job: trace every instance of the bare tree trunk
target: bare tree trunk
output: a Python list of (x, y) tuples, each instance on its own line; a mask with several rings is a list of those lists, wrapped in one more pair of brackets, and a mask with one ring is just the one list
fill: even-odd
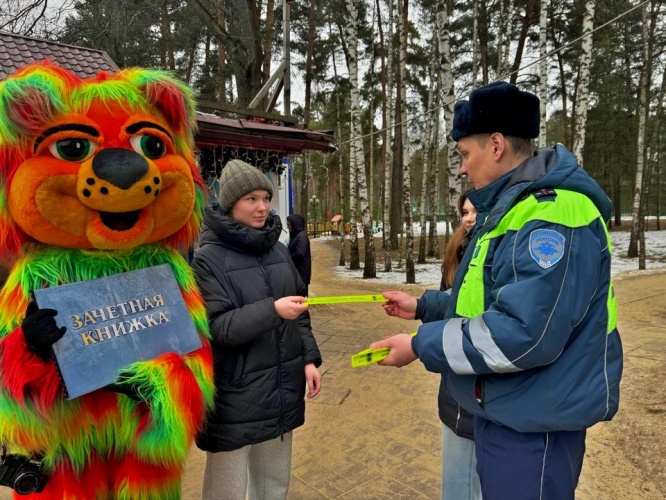
[(451, 223), (455, 228), (460, 222), (460, 217), (456, 206), (462, 190), (459, 173), (460, 167), (460, 158), (456, 148), (456, 142), (450, 137), (450, 130), (453, 122), (455, 101), (454, 94), (454, 83), (452, 71), (452, 60), (450, 46), (450, 27), (447, 0), (437, 0), (437, 30), (440, 60), (441, 95), (445, 105), (443, 109), (447, 132), (448, 208), (447, 222)]
[(393, 228), (391, 224), (392, 187), (393, 173), (393, 128), (395, 125), (393, 101), (393, 56), (394, 52), (393, 41), (393, 27), (394, 23), (393, 0), (388, 0), (389, 4), (389, 10), (388, 23), (389, 27), (388, 38), (386, 45), (388, 52), (388, 60), (386, 66), (386, 115), (385, 146), (384, 151), (386, 167), (384, 171), (384, 220), (382, 228), (382, 235), (384, 247), (384, 272), (391, 272), (392, 267), (391, 260), (391, 232)]
[(531, 26), (532, 22), (533, 13), (535, 5), (535, 0), (527, 0), (525, 6), (525, 16), (524, 16), (515, 57), (512, 69), (512, 73), (510, 79), (510, 83), (515, 84), (517, 80), (518, 72), (521, 62), (524, 48), (529, 28)]
[(426, 240), (427, 236), (426, 211), (426, 204), (432, 159), (432, 137), (434, 126), (434, 118), (438, 115), (434, 110), (434, 99), (436, 71), (436, 42), (433, 40), (430, 58), (429, 79), (430, 79), (426, 110), (426, 123), (423, 160), (423, 171), (421, 187), (421, 192), (419, 208), (420, 216), (420, 236), (417, 263), (422, 264), (426, 263)]
[(500, 77), (506, 77), (505, 73), (510, 69), (510, 65), (509, 61), (510, 57), (511, 42), (513, 33), (513, 8), (512, 10), (513, 2), (510, 0), (506, 0), (506, 10), (504, 14), (505, 20), (505, 25), (504, 35), (505, 41), (502, 54), (501, 53), (502, 60)]
[(564, 58), (560, 50), (561, 44), (551, 22), (550, 28), (551, 32), (551, 36), (556, 54), (558, 65), (560, 84), (560, 90), (562, 101), (562, 111), (561, 124), (562, 128), (561, 132), (564, 139), (564, 144), (568, 147), (572, 147), (569, 141), (568, 122), (567, 90), (566, 85), (567, 80), (565, 75)]
[[(270, 78), (271, 74), (271, 65), (273, 42), (273, 38), (275, 14), (274, 0), (267, 0), (266, 13), (265, 30), (263, 42), (263, 50), (264, 52), (262, 68), (263, 74), (263, 83), (267, 82)], [(308, 31), (308, 47), (309, 49), (310, 35)], [(313, 9), (314, 0), (312, 0), (310, 8)]]
[[(388, 46), (384, 42), (380, 5), (377, 0), (378, 20), (381, 47), (382, 73), (382, 115), (383, 143), (382, 147), (383, 179), (382, 230), (382, 237), (384, 253), (384, 272), (390, 272), (392, 267), (389, 241), (391, 228), (389, 215), (390, 211), (391, 185), (391, 170), (392, 158), (391, 153), (392, 119), (393, 109), (392, 105), (393, 59), (393, 48), (392, 44), (393, 38), (393, 0), (389, 0), (389, 31)], [(388, 48), (388, 65), (385, 64), (385, 54)]]
[[(221, 40), (218, 39), (218, 79), (219, 77), (218, 86), (218, 101), (223, 104), (226, 102), (226, 51), (225, 43)], [(225, 0), (217, 0), (217, 22), (220, 29), (225, 30), (225, 15), (224, 10), (225, 4)]]
[(478, 86), (478, 31), (479, 17), (478, 0), (472, 0), (472, 15), (473, 19), (472, 28), (472, 87), (474, 88)]
[(311, 116), (312, 73), (312, 63), (314, 47), (315, 31), (315, 16), (316, 10), (315, 8), (316, 0), (310, 0), (309, 18), (307, 48), (305, 72), (305, 92), (304, 115), (304, 128), (308, 128)]
[(579, 77), (575, 111), (576, 117), (573, 146), (573, 152), (581, 166), (584, 166), (583, 157), (585, 142), (587, 114), (589, 95), (590, 71), (592, 52), (592, 32), (594, 24), (595, 0), (586, 0), (585, 13), (583, 23), (583, 32), (584, 38), (582, 44), (582, 48), (579, 69)]
[[(431, 147), (432, 151), (431, 156), (431, 166), (430, 176), (428, 184), (429, 188), (430, 222), (427, 256), (440, 259), (437, 229), (437, 213), (439, 185), (439, 145), (440, 123), (438, 111), (434, 119), (434, 128), (432, 136)], [(434, 106), (439, 111), (441, 102), (439, 97), (440, 85), (438, 80), (436, 88)]]
[(541, 148), (546, 147), (547, 119), (548, 80), (548, 62), (546, 58), (547, 52), (547, 32), (548, 0), (540, 0), (540, 19), (539, 42), (539, 53), (541, 60), (539, 64), (540, 72), (540, 90), (539, 94), (540, 100), (540, 126), (538, 144)]
[[(343, 181), (343, 177), (344, 165), (342, 147), (336, 153), (338, 156), (339, 180), (339, 193), (341, 206), (340, 209), (341, 218), (340, 223), (340, 249), (339, 266), (345, 266), (346, 255), (345, 254), (345, 243), (346, 239), (345, 228), (345, 209)], [(342, 128), (340, 114), (340, 103), (339, 94), (336, 90), (335, 94), (336, 104), (336, 126), (339, 139), (342, 140)]]
[(415, 283), (415, 274), (413, 250), (414, 242), (413, 226), (411, 205), (410, 174), (409, 145), (407, 130), (407, 122), (406, 89), (407, 85), (406, 70), (406, 64), (408, 28), (408, 5), (409, 0), (398, 0), (398, 5), (401, 6), (400, 43), (400, 51), (399, 70), (401, 77), (401, 84), (399, 90), (402, 102), (401, 115), (402, 143), (403, 171), (403, 193), (404, 219), (406, 227), (406, 283), (411, 284)]
[(489, 32), (490, 34), (489, 23), (490, 23), (487, 10), (487, 2), (481, 2), (479, 7), (478, 24), (478, 33), (479, 63), (481, 67), (481, 84), (485, 85), (489, 83), (489, 65), (488, 48)]
[[(346, 0), (348, 19), (347, 31), (348, 39), (350, 90), (351, 109), (352, 151), (355, 160), (353, 164), (355, 172), (354, 176), (357, 184), (357, 189), (350, 189), (351, 192), (357, 191), (361, 214), (365, 247), (364, 278), (376, 278), (376, 271), (374, 241), (367, 187), (367, 182), (365, 165), (364, 146), (362, 137), (360, 99), (358, 76), (358, 0)], [(356, 257), (350, 256), (350, 264), (355, 258), (358, 264), (358, 241), (356, 241)], [(351, 220), (356, 221), (355, 213)], [(354, 238), (352, 238), (352, 251), (354, 243)], [(356, 235), (356, 227), (353, 231)]]
[[(644, 234), (639, 220), (645, 215), (641, 213), (641, 189), (643, 185), (643, 174), (645, 158), (645, 128), (648, 109), (648, 99), (650, 75), (648, 71), (650, 58), (649, 49), (649, 30), (648, 7), (647, 3), (642, 6), (642, 21), (643, 61), (639, 84), (639, 104), (638, 115), (639, 121), (637, 139), (637, 160), (632, 217), (632, 227), (629, 247), (627, 257), (634, 257), (639, 256), (639, 269), (645, 269)], [(638, 239), (641, 239), (641, 256), (638, 251)]]
[(664, 108), (664, 100), (666, 93), (666, 67), (665, 65), (657, 106), (657, 113), (655, 119), (657, 124), (657, 128), (655, 136), (655, 146), (657, 157), (657, 162), (655, 166), (656, 170), (656, 186), (657, 192), (656, 196), (657, 224), (657, 230), (661, 230), (660, 217), (661, 183), (661, 167), (663, 151), (663, 142), (661, 139), (662, 119)]
[(497, 62), (495, 72), (496, 73), (495, 78), (498, 79), (504, 75), (502, 75), (503, 67), (503, 62), (502, 58), (504, 41), (508, 17), (506, 8), (505, 7), (506, 0), (499, 0), (498, 32), (497, 35)]
[(164, 52), (166, 56), (165, 64), (168, 69), (175, 70), (175, 60), (173, 42), (171, 32), (170, 21), (168, 11), (167, 0), (162, 0), (161, 17), (161, 33), (164, 44)]
[(227, 24), (227, 31), (220, 28), (215, 17), (209, 12), (200, 0), (186, 0), (188, 5), (192, 7), (203, 24), (208, 27), (210, 31), (219, 43), (227, 43), (228, 64), (235, 78), (238, 103), (239, 107), (246, 107), (262, 87), (262, 76), (261, 67), (263, 60), (263, 54), (262, 39), (260, 29), (259, 9), (257, 3), (252, 0), (225, 0), (225, 7), (229, 15), (228, 17), (235, 22)]
[[(399, 245), (398, 238), (403, 230), (402, 199), (403, 187), (402, 164), (402, 146), (403, 142), (402, 135), (402, 129), (400, 122), (403, 104), (401, 101), (401, 94), (399, 90), (401, 84), (400, 71), (397, 71), (396, 78), (396, 101), (394, 126), (393, 159), (391, 169), (392, 178), (391, 183), (391, 200), (390, 213), (391, 233), (389, 242), (392, 250), (398, 249)], [(399, 48), (396, 54), (398, 56)]]
[(187, 85), (191, 84), (192, 73), (195, 62), (197, 55), (198, 40), (196, 38), (191, 42), (192, 44), (188, 51), (187, 65), (186, 67), (184, 80)]

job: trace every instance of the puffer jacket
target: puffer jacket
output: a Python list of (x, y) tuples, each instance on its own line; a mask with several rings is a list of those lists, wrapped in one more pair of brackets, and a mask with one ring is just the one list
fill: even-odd
[(311, 279), (311, 256), (310, 243), (305, 228), (305, 219), (299, 214), (292, 214), (286, 218), (291, 227), (290, 232), (290, 240), (288, 246), (289, 252), (296, 268), (305, 284), (309, 286)]
[(416, 316), (426, 321), (430, 315), (452, 319), (424, 323), (412, 341), (412, 347), (428, 370), (442, 373), (444, 386), (464, 408), (474, 415), (521, 432), (544, 432), (585, 429), (600, 421), (612, 419), (618, 408), (620, 379), (622, 371), (622, 347), (617, 329), (616, 304), (610, 274), (610, 241), (605, 224), (611, 213), (610, 201), (598, 185), (577, 163), (574, 156), (562, 145), (542, 149), (514, 170), (489, 185), (470, 194), (470, 199), (478, 212), (476, 230), (456, 275), (450, 297), (443, 293), (436, 297), (437, 306), (419, 300)]
[(278, 241), (282, 229), (279, 217), (270, 214), (263, 229), (254, 229), (235, 221), (214, 201), (207, 207), (200, 237), (200, 246), (192, 264), (206, 307), (211, 329), (216, 391), (214, 411), (209, 414), (205, 428), (196, 439), (199, 449), (212, 452), (229, 451), (275, 438), (302, 425), (305, 417), (305, 363), (321, 364), (321, 356), (311, 330), (309, 314), (305, 311), (296, 321), (278, 318), (273, 301), (286, 296), (304, 295), (305, 287), (292, 262), (285, 246)]

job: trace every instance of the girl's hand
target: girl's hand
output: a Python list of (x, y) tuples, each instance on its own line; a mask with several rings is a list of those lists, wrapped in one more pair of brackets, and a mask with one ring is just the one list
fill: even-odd
[(274, 303), (274, 307), (279, 317), (284, 319), (291, 320), (295, 319), (308, 309), (308, 305), (306, 302), (306, 297), (298, 296), (289, 296), (276, 300)]
[(308, 389), (307, 398), (310, 399), (314, 398), (319, 392), (321, 388), (321, 382), (322, 378), (320, 373), (313, 363), (309, 363), (305, 365), (305, 373), (307, 385)]

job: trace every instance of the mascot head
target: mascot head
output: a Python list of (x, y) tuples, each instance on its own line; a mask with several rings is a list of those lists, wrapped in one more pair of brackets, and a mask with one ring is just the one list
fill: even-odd
[(128, 69), (115, 74), (102, 73), (91, 79), (81, 79), (60, 67), (45, 63), (26, 67), (0, 83), (0, 254), (10, 262), (18, 255), (23, 245), (32, 244), (84, 249), (124, 250), (159, 241), (181, 249), (189, 247), (197, 236), (203, 202), (203, 185), (193, 159), (194, 101), (189, 88), (168, 74), (156, 70)]

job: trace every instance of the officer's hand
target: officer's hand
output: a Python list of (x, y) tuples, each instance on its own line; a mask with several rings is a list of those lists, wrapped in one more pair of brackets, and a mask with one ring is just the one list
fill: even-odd
[(404, 292), (398, 291), (388, 291), (383, 293), (383, 295), (388, 301), (382, 304), (383, 308), (388, 315), (410, 320), (415, 319), (415, 315), (417, 307), (417, 299)]
[(412, 349), (412, 335), (408, 334), (394, 334), (381, 341), (374, 342), (370, 346), (371, 349), (379, 349), (387, 347), (390, 348), (390, 354), (383, 360), (378, 362), (379, 365), (386, 366), (402, 367), (407, 365), (416, 360), (417, 358)]
[(57, 327), (54, 317), (58, 314), (56, 310), (46, 308), (41, 310), (34, 301), (31, 301), (26, 310), (26, 315), (21, 325), (25, 340), (28, 348), (45, 362), (51, 357), (51, 351), (53, 344), (57, 342), (66, 332), (66, 327)]

